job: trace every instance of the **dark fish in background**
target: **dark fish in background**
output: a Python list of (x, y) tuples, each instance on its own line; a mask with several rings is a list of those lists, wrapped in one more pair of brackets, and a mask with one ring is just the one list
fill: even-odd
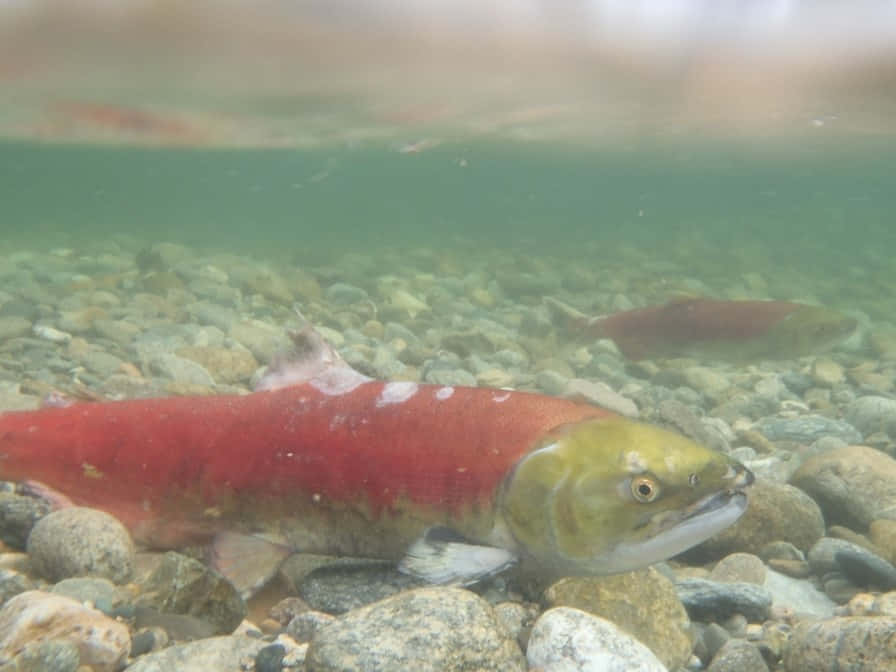
[(787, 359), (820, 352), (832, 347), (854, 332), (857, 326), (855, 319), (828, 308), (784, 301), (744, 300), (720, 300), (704, 298), (686, 298), (674, 300), (662, 305), (642, 308), (596, 317), (589, 317), (556, 299), (547, 296), (545, 303), (555, 315), (561, 317), (569, 330), (590, 338), (610, 338), (627, 358), (634, 360), (682, 356), (701, 356), (741, 362), (762, 359)]

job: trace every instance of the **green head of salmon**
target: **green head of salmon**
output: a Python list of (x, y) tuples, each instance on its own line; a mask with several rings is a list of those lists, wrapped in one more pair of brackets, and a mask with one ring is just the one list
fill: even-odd
[(608, 574), (636, 569), (669, 558), (705, 540), (735, 522), (746, 510), (747, 498), (744, 488), (753, 482), (752, 472), (724, 454), (708, 449), (678, 434), (621, 418), (584, 421), (564, 428), (548, 443), (524, 457), (507, 479), (500, 504), (505, 524), (530, 561), (557, 574)]

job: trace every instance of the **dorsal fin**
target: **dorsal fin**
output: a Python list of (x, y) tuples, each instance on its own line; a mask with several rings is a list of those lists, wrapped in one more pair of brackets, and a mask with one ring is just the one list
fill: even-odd
[(352, 368), (299, 311), (298, 307), (293, 307), (299, 319), (299, 328), (287, 332), (293, 344), (288, 350), (277, 354), (269, 365), (267, 371), (255, 386), (255, 391), (269, 391), (315, 381), (328, 387), (333, 385), (350, 387), (371, 379)]

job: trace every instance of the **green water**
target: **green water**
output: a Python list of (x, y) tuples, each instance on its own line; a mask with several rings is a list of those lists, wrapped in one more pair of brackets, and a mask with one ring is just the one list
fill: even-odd
[(754, 262), (761, 273), (797, 271), (818, 277), (826, 286), (843, 285), (845, 300), (877, 299), (865, 310), (881, 313), (881, 295), (896, 288), (893, 277), (896, 154), (889, 141), (858, 139), (824, 143), (794, 142), (788, 145), (678, 144), (587, 151), (549, 145), (499, 145), (475, 142), (446, 144), (418, 154), (402, 154), (388, 146), (299, 150), (195, 150), (9, 143), (0, 145), (0, 191), (4, 238), (9, 246), (19, 239), (43, 246), (77, 246), (112, 235), (126, 234), (151, 241), (166, 240), (204, 247), (266, 253), (302, 260), (379, 247), (450, 246), (458, 243), (571, 255), (593, 254), (598, 264), (628, 245), (694, 268), (744, 274)]

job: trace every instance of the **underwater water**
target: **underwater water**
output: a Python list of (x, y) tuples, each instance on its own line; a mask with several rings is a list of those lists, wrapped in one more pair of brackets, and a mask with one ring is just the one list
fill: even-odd
[(512, 144), (477, 139), (449, 142), (418, 153), (402, 153), (390, 145), (271, 149), (202, 149), (10, 142), (0, 145), (0, 200), (3, 204), (3, 241), (7, 250), (15, 245), (85, 248), (112, 235), (132, 236), (149, 244), (164, 241), (235, 253), (249, 251), (296, 263), (332, 259), (344, 253), (387, 248), (447, 248), (460, 244), (563, 255), (599, 264), (632, 247), (659, 262), (684, 263), (697, 278), (711, 277), (717, 287), (750, 271), (785, 277), (798, 272), (818, 288), (817, 298), (893, 322), (889, 299), (894, 289), (893, 260), (896, 232), (892, 224), (896, 193), (892, 188), (896, 157), (890, 140), (860, 137), (833, 140), (806, 138), (752, 144), (719, 141), (663, 142), (631, 148), (574, 149), (567, 143)]

